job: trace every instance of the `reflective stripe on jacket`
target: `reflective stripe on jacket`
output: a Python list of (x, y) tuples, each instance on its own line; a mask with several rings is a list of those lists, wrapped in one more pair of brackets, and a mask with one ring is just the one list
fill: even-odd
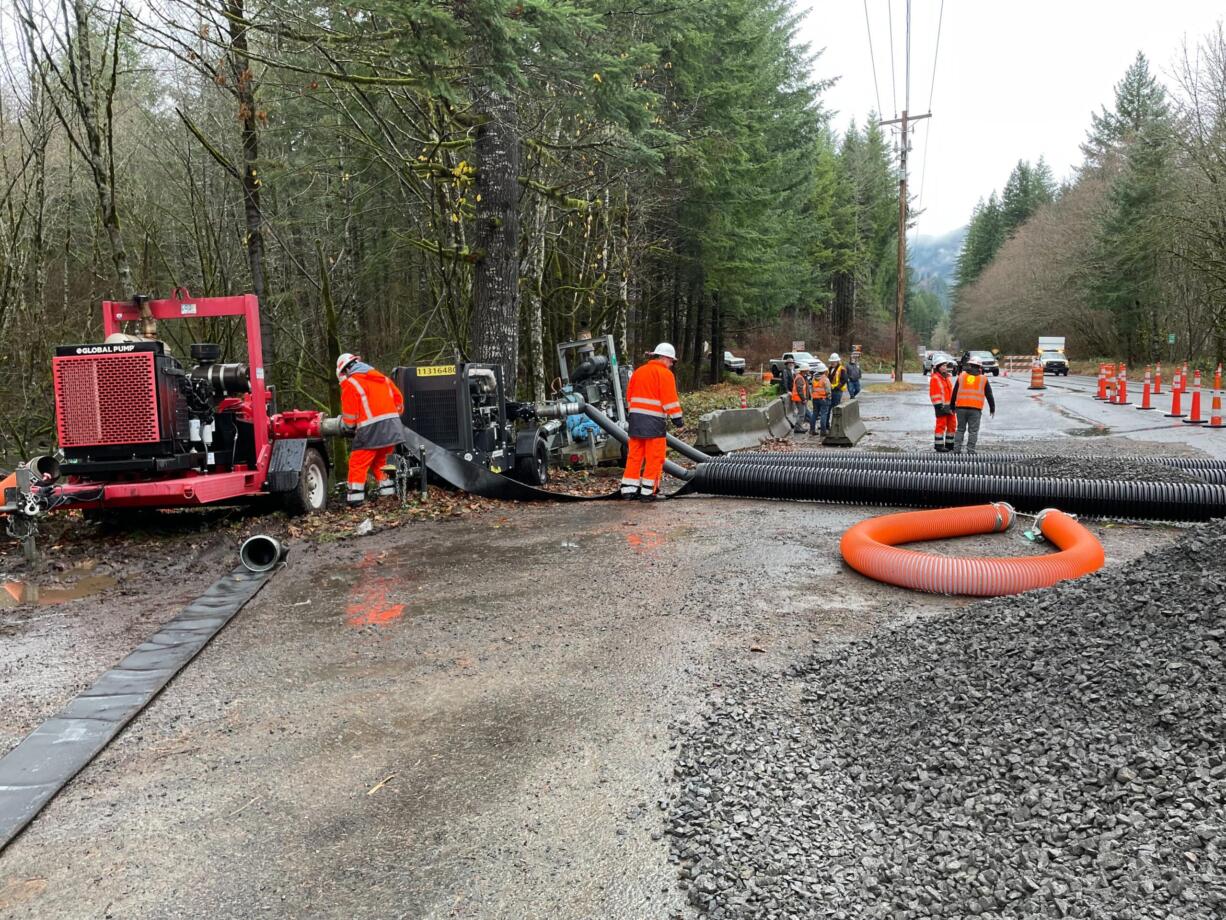
[(793, 382), (792, 395), (792, 401), (797, 403), (809, 401), (810, 381), (802, 374), (797, 374)]
[(964, 372), (959, 375), (958, 382), (958, 391), (956, 399), (956, 406), (960, 408), (970, 408), (982, 410), (985, 403), (987, 380), (986, 375), (972, 375)]
[(814, 376), (811, 382), (811, 398), (814, 400), (821, 400), (830, 398), (831, 391), (828, 379), (824, 376)]
[(934, 371), (930, 376), (929, 395), (933, 405), (952, 404), (953, 395), (953, 381), (942, 374)]
[(651, 361), (635, 370), (631, 376), (626, 395), (629, 419), (629, 436), (640, 438), (658, 438), (666, 436), (667, 419), (682, 420), (682, 413), (673, 372), (659, 359)]
[(341, 383), (341, 398), (342, 418), (345, 424), (360, 429), (388, 419), (399, 419), (404, 407), (402, 394), (392, 381), (377, 370), (371, 370), (348, 375)]
[(846, 371), (844, 366), (840, 364), (828, 372), (830, 379), (832, 390), (837, 391), (842, 391), (846, 389)]

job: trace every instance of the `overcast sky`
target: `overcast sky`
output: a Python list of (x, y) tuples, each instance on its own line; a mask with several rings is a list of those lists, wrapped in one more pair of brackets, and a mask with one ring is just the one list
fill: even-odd
[[(911, 113), (927, 112), (931, 90), (933, 119), (921, 122), (913, 138), (910, 169), (912, 187), (922, 195), (918, 234), (935, 235), (965, 224), (976, 201), (1002, 186), (1016, 160), (1045, 157), (1060, 180), (1081, 160), (1079, 150), (1093, 111), (1113, 100), (1113, 87), (1140, 49), (1161, 78), (1169, 75), (1186, 37), (1192, 44), (1226, 16), (1224, 0), (1034, 0), (1024, 3), (995, 0), (945, 0), (934, 86), (934, 49), (942, 0), (912, 0)], [(864, 0), (796, 0), (799, 8), (810, 8), (801, 35), (816, 49), (825, 49), (816, 65), (816, 77), (840, 79), (824, 96), (826, 108), (836, 113), (833, 125), (841, 132), (853, 116), (860, 124), (879, 104), (887, 119), (904, 108), (905, 0), (867, 0), (877, 77), (875, 89)], [(891, 66), (889, 14), (893, 17), (893, 83)]]

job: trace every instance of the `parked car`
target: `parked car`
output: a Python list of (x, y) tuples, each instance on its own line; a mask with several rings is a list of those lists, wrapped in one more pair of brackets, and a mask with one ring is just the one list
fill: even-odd
[(956, 358), (944, 351), (930, 350), (925, 352), (923, 360), (923, 375), (929, 375), (938, 363), (953, 362), (956, 366), (958, 362)]
[(781, 376), (787, 359), (792, 358), (798, 368), (807, 365), (817, 371), (825, 368), (824, 363), (806, 351), (785, 352), (782, 357), (771, 360), (770, 365), (772, 374), (777, 377)]
[(746, 366), (746, 362), (744, 358), (737, 357), (730, 351), (724, 351), (723, 363), (725, 371), (734, 372), (737, 374), (744, 374)]
[(1044, 374), (1053, 374), (1057, 375), (1068, 376), (1069, 372), (1069, 365), (1067, 360), (1062, 352), (1054, 351), (1048, 351), (1040, 353), (1040, 360), (1042, 364)]
[(989, 351), (973, 350), (968, 353), (974, 359), (979, 361), (985, 373), (989, 373), (994, 376), (999, 376), (1000, 372), (999, 364), (996, 357)]

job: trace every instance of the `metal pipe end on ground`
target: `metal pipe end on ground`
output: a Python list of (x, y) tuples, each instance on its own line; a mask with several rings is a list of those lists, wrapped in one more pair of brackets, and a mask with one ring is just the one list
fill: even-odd
[(246, 539), (240, 547), (239, 556), (241, 564), (249, 571), (256, 574), (267, 573), (283, 562), (288, 554), (288, 547), (269, 535), (256, 534)]

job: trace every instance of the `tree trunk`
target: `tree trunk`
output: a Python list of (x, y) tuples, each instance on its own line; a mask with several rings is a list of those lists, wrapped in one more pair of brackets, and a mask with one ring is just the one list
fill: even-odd
[(526, 281), (527, 314), (530, 338), (532, 391), (534, 402), (544, 402), (546, 398), (546, 359), (544, 351), (544, 339), (542, 295), (545, 264), (545, 233), (548, 204), (544, 196), (537, 196), (533, 209), (533, 218), (527, 242), (527, 249), (520, 272)]
[[(106, 153), (111, 148), (110, 137), (113, 128), (110, 120), (101, 125), (95, 106), (95, 92), (92, 51), (90, 45), (93, 30), (90, 20), (90, 8), (86, 0), (73, 0), (73, 10), (76, 23), (75, 44), (76, 83), (73, 102), (80, 118), (85, 135), (88, 163), (93, 179), (103, 225), (107, 238), (121, 298), (129, 301), (135, 293), (129, 258), (124, 242), (117, 205), (113, 166)], [(146, 322), (145, 333), (150, 334), (157, 327)], [(116, 37), (120, 29), (116, 22)]]
[(519, 296), (518, 273), (519, 256), (518, 183), (520, 157), (516, 102), (508, 92), (490, 90), (486, 98), (486, 121), (477, 131), (475, 151), (478, 162), (477, 193), (476, 245), (482, 254), (474, 266), (473, 289), (473, 311), (470, 329), (470, 358), (476, 361), (502, 365), (508, 398), (515, 398), (518, 368)]
[(265, 302), (264, 247), (260, 198), (261, 180), (257, 172), (258, 150), (258, 126), (255, 96), (256, 87), (248, 53), (247, 25), (244, 16), (243, 0), (226, 0), (227, 16), (230, 32), (230, 62), (235, 82), (234, 90), (238, 102), (243, 161), (242, 182), (246, 236), (246, 247), (253, 292), (260, 301), (260, 332), (266, 383), (272, 381), (275, 358), (274, 338), (275, 330), (270, 311), (272, 305)]

